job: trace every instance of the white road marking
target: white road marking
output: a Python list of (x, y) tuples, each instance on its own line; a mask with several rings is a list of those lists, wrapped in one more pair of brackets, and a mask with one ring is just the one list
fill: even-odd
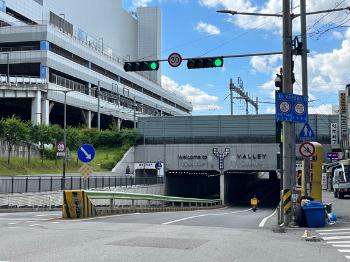
[(38, 214), (40, 215), (36, 215), (36, 217), (42, 217), (49, 216), (60, 217), (55, 214)]
[(325, 241), (330, 240), (335, 240), (340, 239), (338, 240), (345, 239), (350, 239), (350, 236), (333, 236), (331, 237), (323, 237), (323, 238)]
[(338, 252), (346, 253), (350, 252), (350, 249), (342, 250), (343, 249), (338, 249)]
[(350, 256), (345, 256), (346, 259), (350, 259)]
[(55, 221), (50, 223), (55, 224), (60, 223), (56, 221)]
[(30, 227), (39, 226), (41, 225), (39, 224), (33, 224), (29, 225)]
[[(8, 223), (8, 225), (14, 225), (18, 223), (10, 222), (12, 223)], [(0, 262), (1, 262), (1, 261), (0, 260)]]
[(350, 244), (350, 241), (329, 241), (326, 243), (331, 244)]
[(350, 245), (334, 245), (334, 244), (331, 246), (336, 247), (346, 247), (350, 248)]
[(24, 222), (31, 223), (35, 222), (36, 221), (29, 220)]
[(224, 213), (210, 214), (205, 214), (193, 216), (187, 217), (180, 219), (175, 220), (163, 223), (161, 224), (163, 225), (167, 225), (179, 222), (186, 220), (187, 220), (200, 217), (212, 216), (216, 216), (232, 214), (240, 213), (249, 211), (252, 209), (246, 209), (248, 210), (236, 211)]
[(316, 232), (330, 232), (345, 231), (350, 231), (350, 228), (343, 228), (341, 229), (334, 229), (320, 230), (316, 230)]
[(331, 232), (319, 233), (317, 234), (324, 235), (332, 235), (336, 234), (339, 235), (350, 234), (350, 232), (349, 231), (341, 232), (337, 231), (339, 232)]
[(264, 219), (260, 222), (259, 227), (264, 227), (264, 226), (268, 219), (269, 219), (275, 215), (277, 211), (277, 209), (275, 209), (275, 211), (270, 215), (264, 218), (262, 218)]

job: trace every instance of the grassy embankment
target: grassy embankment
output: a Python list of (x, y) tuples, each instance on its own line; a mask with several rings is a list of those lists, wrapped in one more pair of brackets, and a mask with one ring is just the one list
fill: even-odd
[[(42, 162), (41, 158), (32, 158), (29, 165), (27, 159), (21, 158), (11, 158), (11, 162), (9, 166), (7, 163), (7, 158), (0, 158), (0, 176), (15, 176), (46, 174), (62, 174), (62, 159), (52, 160), (48, 160), (46, 159)], [(88, 164), (92, 167), (94, 172), (106, 171), (110, 171), (119, 160), (123, 157), (124, 153), (128, 150), (129, 146), (124, 146), (119, 148), (113, 149), (110, 148), (106, 149), (96, 149), (96, 155), (93, 161)], [(67, 168), (67, 173), (79, 173), (79, 167), (82, 165), (81, 161), (77, 162), (77, 156), (75, 151), (71, 156)]]

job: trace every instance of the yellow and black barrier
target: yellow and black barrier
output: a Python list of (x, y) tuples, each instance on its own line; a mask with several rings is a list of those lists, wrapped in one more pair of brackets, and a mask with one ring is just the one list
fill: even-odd
[(79, 190), (65, 190), (63, 194), (63, 208), (62, 212), (63, 218), (83, 218), (96, 216), (96, 210), (95, 208), (89, 199), (86, 193), (86, 192)]
[(283, 208), (284, 214), (290, 213), (291, 211), (292, 206), (291, 199), (291, 190), (287, 189), (286, 188), (283, 192)]

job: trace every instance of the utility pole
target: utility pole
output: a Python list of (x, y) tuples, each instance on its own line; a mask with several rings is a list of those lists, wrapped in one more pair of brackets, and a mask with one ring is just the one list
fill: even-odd
[(233, 116), (233, 111), (234, 99), (233, 97), (234, 85), (231, 77), (230, 82), (230, 87), (229, 85), (230, 91), (230, 104), (231, 112), (231, 116)]
[(136, 129), (136, 106), (137, 106), (135, 97), (134, 95), (133, 104), (133, 115), (134, 125), (134, 129)]
[[(303, 46), (302, 51), (302, 56), (301, 60), (302, 62), (302, 95), (308, 97), (308, 81), (307, 60), (307, 45), (306, 24), (306, 0), (300, 0), (300, 7), (301, 29), (301, 37)], [(308, 197), (308, 190), (310, 178), (310, 159), (306, 158), (304, 160), (303, 171), (304, 177), (303, 181), (304, 195)]]
[(101, 117), (100, 114), (100, 96), (101, 98), (100, 93), (100, 81), (98, 81), (98, 87), (97, 91), (98, 101), (98, 105), (97, 120), (97, 127), (99, 132), (101, 130), (100, 121), (101, 120), (100, 117)]
[[(283, 0), (283, 67), (283, 93), (293, 93), (292, 78), (292, 33), (290, 0)], [(294, 126), (295, 126), (293, 122), (283, 122), (283, 139), (284, 137), (283, 146), (283, 191), (288, 190), (292, 191), (292, 180), (295, 175), (295, 165), (292, 164), (295, 162), (295, 143)], [(287, 213), (284, 213), (284, 226), (288, 226), (291, 221), (292, 216), (291, 212)]]

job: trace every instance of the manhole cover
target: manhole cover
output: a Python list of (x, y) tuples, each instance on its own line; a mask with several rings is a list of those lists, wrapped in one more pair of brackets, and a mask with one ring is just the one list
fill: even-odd
[(174, 249), (193, 249), (198, 247), (208, 242), (209, 240), (190, 239), (170, 238), (145, 237), (137, 237), (133, 238), (116, 241), (109, 243), (109, 245), (121, 246), (144, 247), (169, 248)]

